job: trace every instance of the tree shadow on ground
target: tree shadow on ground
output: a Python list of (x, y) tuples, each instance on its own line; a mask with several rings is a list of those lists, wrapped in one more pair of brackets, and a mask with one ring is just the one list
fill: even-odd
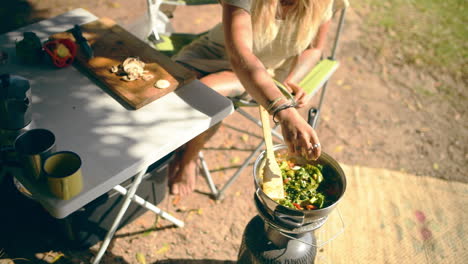
[[(3, 255), (0, 258), (18, 259), (14, 263), (35, 263), (40, 264), (51, 263), (60, 264), (79, 263), (83, 261), (86, 263), (94, 257), (95, 253), (87, 247), (78, 247), (70, 243), (65, 237), (66, 230), (59, 225), (56, 219), (50, 216), (38, 203), (18, 192), (13, 182), (11, 175), (7, 174), (0, 182), (0, 249)], [(111, 250), (106, 251), (105, 259), (110, 259), (115, 263), (128, 263), (118, 256), (112, 255)], [(112, 248), (112, 241), (109, 247)]]
[(26, 0), (3, 0), (0, 6), (0, 34), (2, 34), (38, 21), (45, 19), (47, 16), (48, 10), (39, 10)]

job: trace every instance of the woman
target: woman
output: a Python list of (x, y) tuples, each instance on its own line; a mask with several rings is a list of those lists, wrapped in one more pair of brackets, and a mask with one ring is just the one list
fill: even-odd
[[(311, 159), (316, 159), (320, 156), (321, 148), (316, 132), (301, 116), (296, 109), (305, 105), (304, 92), (297, 84), (312, 68), (318, 61), (321, 56), (333, 11), (334, 0), (220, 0), (223, 12), (223, 21), (206, 34), (183, 49), (174, 59), (178, 62), (195, 71), (200, 81), (225, 96), (237, 96), (246, 91), (251, 97), (268, 110), (276, 122), (280, 123), (283, 136), (290, 152), (301, 154)], [(194, 190), (196, 177), (196, 162), (197, 154), (216, 129), (210, 129), (188, 143), (178, 151), (175, 161), (171, 167), (170, 187), (173, 194), (187, 195)], [(291, 105), (274, 83), (273, 78), (282, 82), (296, 98), (297, 106)]]

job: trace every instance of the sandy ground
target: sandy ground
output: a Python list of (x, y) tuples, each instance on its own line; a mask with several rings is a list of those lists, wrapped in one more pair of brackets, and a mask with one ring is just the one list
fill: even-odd
[[(364, 35), (362, 28), (365, 11), (350, 8), (339, 51), (340, 67), (330, 82), (317, 131), (320, 137), (325, 152), (344, 164), (388, 169), (467, 183), (468, 146), (467, 141), (468, 134), (466, 106), (467, 93), (465, 84), (448, 77), (415, 70), (406, 65), (394, 65), (390, 57), (379, 56), (361, 46), (362, 41), (373, 41), (377, 36)], [(223, 200), (215, 201), (205, 194), (209, 191), (203, 178), (199, 177), (196, 194), (176, 202), (172, 196), (168, 196), (160, 203), (161, 207), (186, 222), (186, 228), (175, 228), (169, 223), (148, 212), (120, 230), (108, 249), (102, 263), (235, 263), (243, 231), (246, 225), (256, 213), (253, 202), (254, 189), (251, 164), (227, 191)], [(137, 21), (141, 21), (145, 12), (145, 0), (123, 1), (80, 1), (36, 0), (27, 2), (19, 1), (8, 18), (10, 23), (4, 23), (3, 32), (27, 22), (37, 21), (82, 6), (97, 15), (111, 17), (123, 25), (132, 25)], [(248, 125), (239, 113), (234, 113), (225, 120), (219, 132), (207, 145), (204, 151), (216, 184), (220, 187), (261, 139), (261, 129)], [(15, 232), (14, 238), (0, 248), (4, 248), (4, 258), (24, 258), (39, 263), (51, 263), (51, 261), (39, 260), (49, 254), (56, 257), (62, 255), (56, 263), (87, 263), (98, 250), (100, 243), (84, 250), (71, 250), (66, 248), (53, 236), (39, 231), (35, 224)], [(220, 20), (220, 7), (216, 5), (195, 7), (178, 7), (174, 14), (173, 27), (178, 32), (198, 33), (205, 31)], [(435, 96), (428, 96), (420, 90), (431, 92)], [(318, 100), (312, 100), (309, 106), (315, 106)], [(450, 91), (443, 92), (442, 87), (450, 87)], [(30, 263), (20, 259), (15, 263)], [(256, 110), (251, 108), (250, 112), (256, 115)]]

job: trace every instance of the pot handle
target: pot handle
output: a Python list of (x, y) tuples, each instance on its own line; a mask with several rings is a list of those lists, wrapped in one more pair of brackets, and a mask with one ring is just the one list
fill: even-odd
[(345, 224), (342, 216), (340, 210), (339, 212), (339, 208), (337, 206), (336, 210), (338, 214), (341, 225), (340, 229), (336, 232), (328, 239), (322, 242), (319, 240), (317, 240), (317, 243), (310, 243), (301, 239), (296, 238), (292, 236), (291, 236), (285, 232), (280, 230), (280, 233), (285, 236), (293, 240), (296, 240), (305, 244), (311, 246), (318, 248), (320, 248), (327, 244), (335, 239), (345, 231)]
[(277, 206), (274, 211), (273, 213), (275, 220), (288, 227), (293, 228), (297, 228), (301, 227), (304, 223), (305, 216), (302, 212), (297, 212), (296, 215), (292, 215), (292, 210), (286, 211), (280, 206)]

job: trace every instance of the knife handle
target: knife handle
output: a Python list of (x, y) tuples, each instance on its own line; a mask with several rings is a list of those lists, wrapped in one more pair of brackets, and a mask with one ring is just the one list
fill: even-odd
[(72, 28), (72, 33), (76, 41), (77, 42), (86, 41), (86, 40), (82, 34), (82, 32), (79, 25), (74, 25), (73, 30)]

